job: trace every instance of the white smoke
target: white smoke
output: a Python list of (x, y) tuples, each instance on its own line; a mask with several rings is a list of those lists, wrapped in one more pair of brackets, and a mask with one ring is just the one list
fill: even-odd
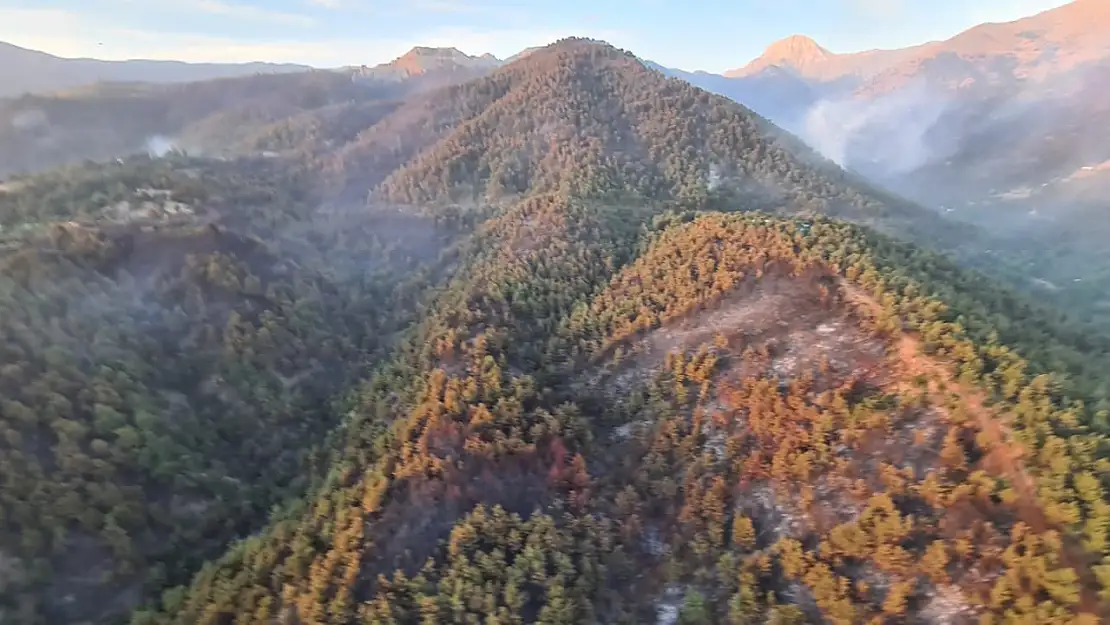
[(18, 131), (36, 130), (45, 127), (49, 125), (49, 120), (47, 114), (43, 111), (39, 109), (27, 109), (18, 112), (13, 115), (10, 120), (10, 124), (12, 128)]
[(800, 131), (803, 138), (826, 157), (842, 166), (871, 163), (891, 173), (904, 173), (918, 168), (937, 156), (937, 146), (931, 145), (928, 135), (953, 102), (951, 96), (930, 90), (923, 82), (917, 82), (892, 92), (870, 99), (851, 97), (821, 100), (807, 111)]
[(148, 138), (146, 142), (146, 149), (150, 156), (158, 158), (164, 157), (169, 153), (178, 149), (173, 140), (160, 135), (156, 135)]

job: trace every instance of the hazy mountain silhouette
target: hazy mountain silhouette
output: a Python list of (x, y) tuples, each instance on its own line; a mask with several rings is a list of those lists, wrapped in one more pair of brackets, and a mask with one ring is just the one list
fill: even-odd
[(120, 82), (176, 83), (263, 73), (277, 73), (307, 70), (306, 66), (290, 64), (256, 63), (230, 64), (190, 63), (175, 61), (144, 60), (110, 61), (80, 58), (64, 58), (0, 42), (0, 98), (25, 94), (63, 90), (105, 81)]

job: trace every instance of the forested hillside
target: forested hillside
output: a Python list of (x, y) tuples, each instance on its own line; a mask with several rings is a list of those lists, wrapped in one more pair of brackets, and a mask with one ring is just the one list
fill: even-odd
[(379, 194), (390, 200), (417, 203), (446, 198), (471, 201), (537, 191), (563, 191), (577, 195), (642, 196), (687, 203), (741, 204), (748, 209), (832, 214), (910, 233), (960, 235), (956, 229), (945, 233), (944, 222), (918, 207), (878, 191), (805, 148), (801, 143), (741, 106), (650, 69), (631, 55), (592, 42), (580, 42), (537, 53), (484, 79), (460, 85), (440, 106), (461, 104), (477, 113), (384, 182)]
[(0, 222), (11, 234), (0, 245), (0, 414), (3, 418), (0, 547), (6, 574), (0, 588), (0, 613), (21, 622), (96, 622), (119, 613), (165, 583), (178, 583), (232, 539), (261, 526), (273, 505), (302, 492), (324, 469), (315, 450), (340, 420), (347, 391), (390, 347), (396, 334), (408, 324), (428, 278), (445, 267), (460, 224), (387, 210), (322, 211), (310, 188), (271, 162), (218, 162), (138, 159), (132, 162), (53, 174), (0, 197)]
[[(462, 272), (408, 348), (375, 378), (346, 427), (329, 481), (304, 508), (297, 508), (205, 570), (190, 588), (166, 594), (161, 611), (137, 615), (134, 623), (397, 622), (646, 622), (672, 609), (686, 622), (853, 622), (906, 616), (967, 621), (990, 614), (999, 622), (1098, 622), (1100, 583), (1091, 566), (1105, 550), (1106, 507), (1097, 455), (1104, 417), (1065, 400), (1059, 387), (1012, 351), (1039, 352), (1036, 343), (1003, 346), (1000, 327), (1044, 320), (1007, 317), (980, 304), (978, 286), (938, 260), (842, 225), (709, 215), (664, 230), (635, 262), (624, 264), (634, 238), (618, 226), (642, 218), (636, 209), (615, 209), (553, 198), (535, 198), (491, 223), (484, 253)], [(1073, 358), (1077, 378), (1097, 375)], [(1067, 354), (1079, 354), (1056, 335), (1053, 344)], [(928, 294), (948, 293), (952, 308)]]
[(887, 234), (956, 246), (976, 233), (950, 227), (930, 212), (872, 189), (742, 107), (652, 71), (626, 52), (573, 38), (533, 53), (485, 77), (357, 113), (340, 103), (278, 122), (266, 132), (277, 156), (212, 160), (175, 156), (79, 166), (12, 182), (0, 194), (2, 452), (0, 617), (26, 623), (78, 622), (189, 625), (348, 623), (801, 623), (805, 622), (1096, 623), (1110, 614), (1110, 508), (1106, 501), (1110, 342), (946, 259)]

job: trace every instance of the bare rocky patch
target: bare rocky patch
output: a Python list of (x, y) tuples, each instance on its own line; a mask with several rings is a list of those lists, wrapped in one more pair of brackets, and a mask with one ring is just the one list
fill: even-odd
[(927, 601), (920, 614), (922, 621), (930, 625), (969, 625), (975, 621), (975, 613), (963, 592), (956, 586), (949, 584), (935, 588), (929, 593)]
[(617, 399), (648, 380), (660, 367), (669, 353), (685, 353), (711, 343), (715, 352), (740, 354), (744, 349), (765, 347), (772, 353), (774, 370), (784, 379), (817, 366), (824, 355), (831, 354), (830, 365), (846, 374), (867, 361), (867, 353), (873, 358), (882, 353), (882, 344), (866, 336), (850, 321), (842, 318), (847, 312), (819, 282), (818, 277), (799, 278), (773, 273), (758, 279), (749, 279), (730, 295), (705, 309), (694, 312), (613, 350), (614, 357), (587, 377), (588, 385), (602, 390), (607, 397)]

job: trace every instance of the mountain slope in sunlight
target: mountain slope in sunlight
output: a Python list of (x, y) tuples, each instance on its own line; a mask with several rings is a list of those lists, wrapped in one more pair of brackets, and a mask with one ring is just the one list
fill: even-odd
[(468, 74), (472, 78), (494, 69), (504, 63), (492, 55), (470, 56), (454, 48), (435, 48), (418, 46), (391, 62), (368, 68), (361, 68), (360, 75), (384, 78), (402, 79), (431, 74), (453, 75)]
[(743, 67), (725, 72), (724, 76), (731, 78), (741, 78), (754, 76), (766, 71), (776, 69), (785, 70), (810, 82), (829, 83), (835, 86), (850, 86), (872, 78), (900, 60), (913, 56), (917, 49), (879, 50), (846, 54), (833, 53), (819, 45), (816, 41), (803, 35), (793, 35), (768, 45), (761, 56)]
[(808, 37), (795, 35), (771, 44), (760, 57), (741, 68), (724, 72), (725, 77), (748, 77), (772, 68), (784, 69), (811, 82), (837, 84), (865, 95), (874, 95), (901, 87), (920, 79), (951, 89), (965, 89), (969, 87), (1008, 86), (1016, 81), (1043, 80), (1110, 57), (1110, 47), (1106, 27), (1110, 22), (1110, 6), (1100, 0), (1077, 0), (1064, 6), (1011, 22), (979, 25), (947, 40), (932, 42), (906, 48), (842, 54), (830, 52)]
[[(1022, 286), (1051, 284), (1068, 293), (1066, 306), (1081, 316), (1105, 323), (1107, 315), (1098, 268), (1104, 261), (1099, 235), (1110, 178), (1101, 174), (1103, 163), (1110, 161), (1110, 108), (1104, 86), (1110, 78), (1110, 4), (1096, 0), (1080, 0), (1014, 22), (980, 25), (952, 38), (899, 50), (836, 55), (806, 37), (794, 36), (770, 46), (765, 54), (745, 67), (722, 76), (668, 71), (694, 84), (740, 101), (797, 135), (826, 156), (874, 182), (960, 222), (975, 224), (997, 240), (983, 248), (1005, 256), (1033, 277)], [(1074, 237), (1066, 232), (1091, 234)]]

